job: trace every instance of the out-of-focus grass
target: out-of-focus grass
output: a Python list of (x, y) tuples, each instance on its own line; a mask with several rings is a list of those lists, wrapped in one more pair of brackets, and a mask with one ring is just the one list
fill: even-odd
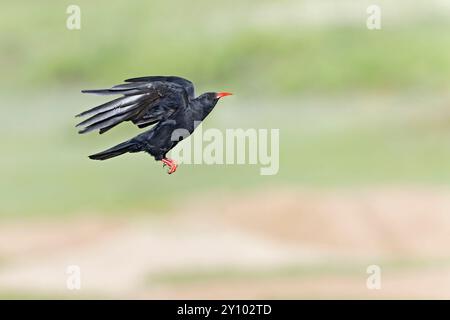
[[(348, 90), (377, 90), (392, 91), (407, 87), (437, 89), (447, 88), (450, 83), (448, 76), (450, 69), (450, 43), (448, 35), (441, 31), (449, 29), (448, 18), (437, 15), (440, 9), (435, 7), (435, 15), (426, 14), (422, 19), (401, 23), (389, 16), (389, 9), (383, 17), (383, 30), (370, 32), (365, 25), (366, 13), (364, 3), (354, 3), (361, 16), (360, 20), (329, 26), (308, 26), (282, 18), (292, 10), (302, 10), (294, 6), (297, 0), (281, 1), (241, 1), (234, 3), (200, 0), (193, 3), (184, 1), (115, 1), (77, 1), (82, 13), (81, 30), (69, 31), (65, 26), (67, 2), (44, 1), (34, 3), (10, 2), (4, 5), (0, 14), (0, 62), (3, 76), (0, 80), (2, 87), (20, 91), (33, 89), (47, 90), (49, 85), (73, 84), (97, 84), (108, 85), (127, 77), (151, 74), (177, 74), (191, 78), (206, 89), (215, 89), (216, 85), (253, 96), (264, 91), (264, 95), (295, 94), (301, 91), (324, 92)], [(279, 14), (278, 23), (270, 23), (270, 19)], [(328, 10), (333, 10), (330, 2)]]
[[(297, 1), (242, 1), (231, 3), (203, 0), (194, 2), (179, 1), (76, 1), (81, 8), (82, 20), (81, 31), (66, 30), (66, 7), (73, 3), (45, 0), (34, 3), (13, 2), (3, 5), (0, 14), (0, 58), (2, 103), (0, 107), (4, 119), (0, 128), (2, 147), (0, 162), (0, 215), (88, 212), (160, 211), (172, 206), (176, 201), (197, 192), (237, 190), (282, 184), (327, 186), (384, 183), (449, 183), (450, 167), (448, 97), (439, 98), (449, 85), (450, 59), (450, 42), (445, 32), (450, 24), (436, 7), (421, 18), (401, 23), (389, 16), (390, 10), (384, 10), (382, 31), (369, 31), (365, 25), (367, 5), (359, 3), (351, 7), (361, 13), (361, 19), (332, 25), (308, 25), (286, 18), (296, 8)], [(278, 175), (262, 177), (256, 166), (181, 166), (175, 175), (168, 177), (160, 165), (144, 154), (129, 155), (101, 163), (87, 160), (87, 155), (113, 145), (138, 132), (130, 126), (122, 126), (105, 135), (77, 136), (72, 115), (105, 100), (79, 95), (79, 89), (112, 85), (128, 77), (153, 74), (178, 74), (196, 81), (197, 92), (224, 90), (235, 92), (236, 96), (220, 103), (204, 127), (233, 128), (280, 128), (280, 170)], [(331, 11), (329, 3), (322, 8)]]
[[(66, 214), (77, 212), (158, 212), (177, 204), (183, 199), (199, 192), (230, 191), (281, 185), (337, 186), (367, 185), (393, 183), (428, 184), (447, 184), (450, 180), (450, 162), (448, 98), (412, 97), (351, 96), (332, 99), (305, 98), (281, 106), (278, 102), (241, 100), (238, 95), (220, 102), (202, 128), (280, 128), (280, 171), (274, 176), (259, 176), (259, 165), (181, 165), (175, 175), (168, 176), (162, 166), (146, 154), (129, 154), (104, 162), (88, 160), (87, 155), (114, 145), (140, 132), (130, 125), (123, 125), (105, 135), (92, 134), (79, 136), (76, 132), (74, 115), (93, 101), (97, 102), (104, 99), (64, 93), (41, 98), (7, 100), (9, 118), (15, 120), (0, 126), (0, 134), (4, 141), (0, 159), (1, 193), (0, 211), (1, 215)], [(426, 107), (421, 99), (428, 101)]]
[(50, 294), (44, 294), (24, 292), (13, 292), (7, 291), (9, 292), (0, 292), (0, 299), (3, 300), (44, 300), (61, 299), (61, 297), (59, 296), (54, 295)]
[[(175, 271), (169, 271), (162, 273), (149, 275), (147, 280), (151, 285), (160, 284), (181, 285), (204, 282), (210, 283), (215, 281), (234, 280), (255, 280), (275, 278), (280, 279), (280, 278), (321, 277), (325, 275), (354, 276), (365, 276), (364, 272), (371, 263), (367, 261), (355, 261), (351, 263), (335, 261), (324, 263), (310, 263), (296, 264), (275, 268), (256, 270), (251, 270), (243, 268), (228, 268), (216, 269), (218, 268)], [(449, 259), (422, 260), (418, 259), (397, 259), (393, 260), (383, 260), (383, 270), (390, 272), (433, 269), (447, 268), (450, 264)]]
[(111, 297), (105, 296), (104, 294), (100, 295), (92, 294), (92, 293), (87, 295), (82, 293), (67, 290), (67, 292), (61, 293), (42, 292), (22, 291), (0, 291), (0, 300), (63, 300), (68, 299), (72, 300), (81, 299), (89, 299), (93, 300), (104, 299), (114, 299)]

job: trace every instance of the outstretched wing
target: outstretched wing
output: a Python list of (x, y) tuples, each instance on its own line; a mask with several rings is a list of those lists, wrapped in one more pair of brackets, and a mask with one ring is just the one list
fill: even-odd
[(146, 77), (131, 78), (124, 81), (127, 82), (153, 82), (158, 81), (165, 82), (169, 82), (177, 84), (181, 86), (185, 89), (191, 99), (195, 97), (194, 90), (194, 86), (192, 82), (184, 78), (175, 76), (144, 76)]
[[(105, 95), (116, 94), (120, 94), (124, 96), (81, 113), (78, 116), (82, 117), (89, 116), (89, 118), (78, 124), (77, 127), (83, 127), (78, 133), (86, 133), (94, 130), (98, 130), (103, 133), (124, 121), (131, 121), (141, 128), (158, 122), (169, 117), (176, 111), (187, 106), (189, 99), (189, 94), (186, 88), (193, 92), (193, 87), (191, 81), (176, 77), (168, 77), (156, 76), (131, 79), (126, 80), (128, 83), (117, 85), (109, 89), (91, 90), (83, 90), (82, 93), (89, 93)], [(191, 88), (185, 86), (189, 83)]]

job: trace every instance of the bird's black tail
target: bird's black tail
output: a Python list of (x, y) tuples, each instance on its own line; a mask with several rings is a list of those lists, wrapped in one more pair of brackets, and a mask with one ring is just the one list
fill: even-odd
[(89, 156), (90, 159), (97, 160), (104, 160), (112, 158), (123, 154), (129, 152), (136, 152), (140, 151), (139, 145), (135, 142), (133, 140), (129, 140), (129, 141), (124, 142), (117, 145), (104, 151), (94, 154)]

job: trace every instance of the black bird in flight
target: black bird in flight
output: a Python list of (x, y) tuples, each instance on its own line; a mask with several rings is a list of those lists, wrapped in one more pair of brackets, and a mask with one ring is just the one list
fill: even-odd
[[(127, 153), (146, 152), (153, 156), (158, 161), (162, 161), (164, 165), (169, 167), (168, 173), (170, 174), (176, 171), (178, 165), (172, 160), (167, 158), (166, 154), (184, 138), (192, 134), (198, 124), (206, 118), (221, 97), (232, 95), (228, 92), (207, 92), (195, 98), (193, 83), (186, 79), (174, 76), (150, 76), (126, 79), (124, 84), (116, 85), (109, 89), (85, 90), (81, 92), (103, 95), (124, 95), (116, 99), (78, 114), (77, 117), (90, 116), (76, 126), (83, 128), (78, 132), (82, 134), (96, 130), (101, 134), (125, 121), (129, 121), (141, 128), (156, 124), (149, 130), (142, 133), (131, 139), (104, 151), (89, 156), (90, 159), (99, 160), (104, 160)], [(177, 134), (178, 129), (183, 131), (178, 131), (185, 134)]]

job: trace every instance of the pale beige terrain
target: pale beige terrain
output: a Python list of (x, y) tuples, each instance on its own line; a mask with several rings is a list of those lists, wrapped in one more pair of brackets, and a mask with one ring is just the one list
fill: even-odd
[[(341, 189), (337, 190), (281, 189), (211, 197), (202, 205), (194, 198), (191, 203), (183, 203), (176, 212), (158, 215), (151, 212), (127, 217), (111, 217), (85, 213), (82, 217), (63, 219), (56, 221), (35, 218), (31, 220), (3, 220), (0, 226), (0, 297), (123, 298), (389, 298), (450, 298), (450, 193), (448, 189), (417, 187), (385, 187), (365, 190)], [(70, 264), (81, 267), (81, 290), (68, 290), (66, 269)], [(381, 290), (368, 290), (366, 267), (377, 264), (381, 269)]]

